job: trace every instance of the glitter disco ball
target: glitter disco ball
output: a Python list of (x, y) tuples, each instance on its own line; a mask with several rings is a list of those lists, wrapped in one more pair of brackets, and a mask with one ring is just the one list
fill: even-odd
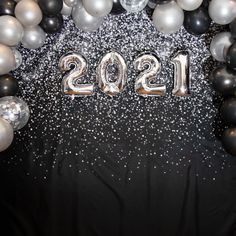
[(124, 9), (129, 12), (138, 12), (144, 9), (147, 4), (149, 0), (120, 0), (120, 2)]
[(18, 130), (22, 128), (26, 125), (28, 121), (30, 116), (30, 112), (27, 104), (21, 99), (16, 97), (10, 96), (5, 96), (7, 97), (0, 98), (0, 117), (8, 121), (12, 126), (14, 130)]

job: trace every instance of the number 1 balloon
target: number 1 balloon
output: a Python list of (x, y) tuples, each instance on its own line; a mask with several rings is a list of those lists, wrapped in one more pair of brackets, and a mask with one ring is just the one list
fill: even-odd
[(174, 57), (171, 62), (173, 63), (174, 67), (174, 88), (172, 92), (174, 96), (188, 96), (190, 95), (189, 86), (190, 88), (189, 73), (189, 53), (186, 51), (179, 51)]

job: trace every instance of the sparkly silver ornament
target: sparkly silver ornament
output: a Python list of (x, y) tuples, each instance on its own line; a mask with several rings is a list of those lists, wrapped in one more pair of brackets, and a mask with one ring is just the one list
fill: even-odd
[(189, 70), (189, 66), (190, 62), (189, 55), (188, 51), (180, 51), (172, 58), (171, 62), (173, 63), (174, 67), (174, 88), (172, 92), (173, 95), (178, 96), (183, 96), (181, 97), (189, 96), (191, 95), (190, 90), (190, 83)]
[(16, 63), (14, 54), (11, 48), (8, 47), (4, 45), (0, 44), (0, 75), (6, 74), (8, 73), (16, 67)]
[(124, 9), (129, 12), (138, 12), (143, 10), (147, 4), (149, 0), (120, 0), (120, 2)]
[(78, 28), (84, 31), (95, 31), (100, 27), (103, 22), (103, 18), (101, 17), (95, 17), (89, 14), (84, 8), (80, 2), (78, 2), (78, 4), (73, 8), (72, 13), (72, 17), (75, 24)]
[(1, 118), (0, 119), (0, 152), (5, 151), (11, 144), (13, 140), (14, 136), (13, 129), (9, 122), (8, 122), (5, 120)]
[(21, 1), (17, 3), (15, 10), (15, 15), (18, 20), (26, 27), (32, 27), (37, 25), (41, 22), (42, 18), (43, 17), (42, 12), (39, 6), (35, 1), (29, 0), (21, 0)]
[(236, 16), (236, 1), (234, 0), (211, 0), (209, 4), (209, 14), (213, 21), (218, 24), (225, 25), (231, 23)]
[(23, 36), (24, 30), (23, 32), (23, 28), (21, 24), (15, 17), (7, 15), (3, 15), (5, 16), (0, 16), (0, 30), (1, 34), (0, 39), (0, 43), (4, 44), (8, 46), (16, 46), (21, 40)]
[(173, 1), (168, 3), (157, 5), (154, 11), (152, 18), (153, 18), (153, 22), (157, 29), (158, 30), (163, 33), (167, 34), (174, 33), (179, 30), (182, 25), (183, 25), (184, 19), (184, 13), (182, 9), (178, 6), (176, 2)]
[[(115, 52), (110, 52), (105, 55), (101, 60), (97, 68), (97, 77), (98, 85), (102, 91), (106, 94), (110, 96), (114, 96), (120, 93), (124, 90), (127, 80), (127, 66), (124, 59), (119, 53)], [(110, 82), (108, 77), (108, 73), (107, 73), (109, 64), (110, 65), (115, 65), (118, 67), (117, 80), (114, 82)]]
[(218, 60), (216, 61), (225, 62), (226, 60), (226, 55), (227, 51), (234, 41), (232, 37), (230, 32), (222, 32), (215, 35), (215, 36), (212, 40), (210, 46), (210, 51), (214, 59)]
[(25, 48), (32, 49), (36, 49), (42, 46), (43, 46), (44, 42), (45, 42), (46, 36), (45, 32), (38, 26), (34, 26), (36, 27), (31, 27), (25, 28), (25, 30), (24, 35), (22, 39), (22, 43)]
[(10, 96), (5, 96), (7, 97), (0, 98), (0, 117), (8, 121), (12, 126), (14, 130), (18, 130), (22, 128), (26, 125), (28, 121), (30, 116), (30, 112), (27, 104), (21, 99), (16, 97)]
[[(77, 53), (70, 52), (60, 58), (59, 67), (62, 72), (68, 72), (69, 70), (69, 74), (65, 76), (62, 82), (62, 90), (65, 95), (85, 96), (92, 95), (94, 90), (94, 85), (92, 84), (88, 84), (78, 83), (78, 82), (87, 72), (87, 62), (85, 58), (79, 54)], [(71, 66), (75, 66), (74, 67), (71, 71)]]
[(166, 85), (160, 84), (151, 84), (151, 83), (161, 71), (161, 64), (159, 59), (155, 56), (151, 54), (144, 54), (137, 58), (134, 63), (135, 65), (135, 69), (136, 69), (141, 72), (137, 79), (136, 80), (135, 85), (135, 89), (136, 93), (144, 97), (151, 96), (165, 96), (166, 92)]

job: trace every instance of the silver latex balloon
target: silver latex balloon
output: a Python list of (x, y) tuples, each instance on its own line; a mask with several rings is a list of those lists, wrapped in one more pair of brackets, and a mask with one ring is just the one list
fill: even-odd
[(159, 59), (155, 56), (149, 53), (149, 54), (142, 55), (135, 60), (134, 64), (136, 69), (141, 72), (137, 79), (136, 80), (135, 85), (135, 89), (136, 93), (144, 97), (151, 96), (165, 96), (166, 92), (166, 85), (160, 84), (151, 84), (151, 83), (161, 71), (161, 64)]
[(101, 17), (95, 17), (87, 13), (87, 12), (84, 8), (81, 3), (79, 3), (73, 8), (72, 13), (72, 17), (75, 24), (78, 28), (84, 31), (95, 31), (100, 27), (103, 22), (103, 18)]
[(5, 16), (0, 16), (0, 43), (4, 44), (8, 46), (14, 46), (18, 44), (21, 40), (23, 36), (24, 30), (23, 32), (23, 28), (21, 24), (15, 17), (7, 15), (3, 15)]
[(219, 24), (223, 25), (231, 23), (236, 16), (236, 1), (234, 0), (211, 0), (209, 4), (209, 14), (213, 21)]
[(13, 140), (14, 136), (14, 134), (12, 126), (5, 120), (1, 118), (0, 119), (0, 152), (5, 151), (11, 144)]
[(28, 107), (26, 103), (21, 99), (16, 97), (11, 96), (8, 96), (0, 98), (0, 117), (4, 119), (9, 122), (12, 126), (14, 130), (18, 130), (22, 128), (26, 125), (28, 121), (30, 116), (30, 112)]
[[(85, 58), (79, 54), (77, 53), (69, 52), (60, 58), (59, 65), (60, 70), (63, 72), (70, 72), (63, 78), (62, 85), (62, 90), (65, 95), (85, 96), (92, 95), (94, 91), (94, 86), (93, 84), (79, 83), (80, 80), (81, 82), (81, 78), (87, 74), (87, 62)], [(71, 66), (75, 67), (71, 71)]]
[(70, 16), (72, 11), (72, 7), (68, 6), (63, 0), (63, 7), (61, 11), (61, 14), (65, 16)]
[(147, 4), (149, 0), (120, 0), (120, 2), (122, 6), (126, 11), (131, 12), (138, 12), (143, 10)]
[[(127, 80), (127, 66), (124, 59), (119, 53), (115, 52), (110, 52), (105, 55), (101, 60), (97, 68), (97, 77), (98, 85), (103, 92), (111, 97), (116, 95), (120, 93), (124, 90)], [(118, 72), (116, 73), (117, 77), (116, 81), (111, 83), (108, 77), (108, 67), (111, 65), (116, 65), (118, 69)], [(112, 80), (114, 79), (113, 77)]]
[(218, 34), (212, 39), (210, 46), (210, 51), (214, 59), (218, 60), (216, 61), (225, 62), (226, 60), (226, 54), (229, 48), (233, 43), (234, 41), (232, 37), (230, 32), (222, 32)]
[(190, 62), (189, 55), (188, 51), (179, 51), (173, 58), (171, 61), (173, 63), (174, 67), (174, 88), (172, 92), (173, 95), (178, 96), (186, 97), (191, 95), (190, 90), (190, 85), (189, 66)]
[(74, 7), (76, 5), (78, 0), (64, 0), (63, 3), (65, 4), (69, 7)]
[(22, 43), (25, 48), (32, 49), (36, 49), (42, 46), (43, 46), (44, 42), (45, 42), (46, 36), (45, 32), (38, 26), (34, 26), (36, 27), (25, 28), (25, 30), (24, 35), (22, 39)]
[(15, 57), (15, 66), (13, 70), (15, 70), (20, 67), (20, 66), (22, 63), (22, 56), (20, 52), (14, 48), (12, 49)]
[(16, 64), (15, 57), (13, 52), (12, 49), (4, 45), (0, 44), (0, 75), (3, 75), (8, 73), (15, 68)]
[(163, 33), (167, 34), (174, 33), (180, 29), (183, 24), (184, 20), (184, 13), (182, 9), (178, 6), (176, 2), (173, 1), (165, 4), (161, 4), (157, 5), (154, 11), (152, 18), (153, 18), (153, 22), (157, 29), (158, 30)]
[(203, 1), (204, 0), (177, 0), (177, 4), (183, 9), (187, 11), (192, 11), (200, 7)]
[(83, 5), (86, 11), (91, 15), (95, 17), (103, 17), (109, 14), (112, 9), (113, 4), (113, 0), (99, 0), (93, 1), (95, 0), (82, 0)]
[(35, 1), (29, 0), (21, 0), (21, 1), (17, 3), (15, 10), (15, 15), (18, 20), (26, 27), (32, 27), (37, 25), (41, 22), (42, 18), (42, 12), (39, 6)]

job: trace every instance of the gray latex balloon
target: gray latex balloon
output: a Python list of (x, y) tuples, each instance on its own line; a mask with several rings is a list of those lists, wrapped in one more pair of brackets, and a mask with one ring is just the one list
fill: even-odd
[(223, 25), (231, 23), (236, 16), (236, 1), (234, 0), (211, 0), (209, 6), (209, 14), (213, 21), (219, 24)]
[(14, 136), (14, 134), (12, 126), (5, 120), (1, 118), (0, 119), (0, 152), (5, 151), (11, 144), (13, 140)]
[(13, 70), (17, 69), (18, 68), (19, 68), (22, 63), (22, 56), (20, 52), (14, 48), (12, 49), (15, 57), (15, 66)]
[(222, 32), (218, 34), (212, 39), (212, 41), (210, 45), (210, 50), (212, 55), (217, 61), (224, 62), (226, 61), (226, 55), (227, 51), (232, 44), (233, 42), (233, 40), (230, 33), (228, 32)]
[(87, 13), (83, 6), (82, 6), (81, 2), (77, 2), (79, 3), (73, 8), (72, 13), (72, 17), (76, 26), (80, 29), (84, 31), (95, 31), (99, 28), (103, 21), (103, 18), (101, 17), (95, 17)]
[(99, 0), (93, 1), (95, 0), (82, 0), (83, 5), (87, 12), (91, 15), (95, 17), (103, 17), (109, 14), (112, 9), (113, 5), (113, 0)]
[(0, 39), (0, 43), (4, 44), (8, 46), (14, 46), (18, 44), (21, 40), (23, 36), (24, 30), (23, 32), (23, 28), (21, 24), (15, 17), (7, 15), (3, 15), (5, 16), (0, 16), (0, 33), (1, 31)]
[(183, 9), (187, 11), (192, 11), (196, 9), (201, 6), (201, 5), (203, 1), (204, 0), (177, 0), (177, 4)]
[(25, 48), (32, 49), (36, 49), (42, 46), (43, 46), (44, 42), (45, 42), (46, 36), (45, 32), (39, 26), (35, 26), (35, 27), (26, 28), (25, 31), (22, 41), (22, 43)]
[(72, 11), (72, 7), (68, 6), (63, 0), (63, 7), (61, 11), (61, 14), (65, 16), (70, 16)]
[(184, 18), (184, 13), (182, 9), (178, 6), (176, 2), (173, 1), (165, 4), (163, 4), (157, 5), (154, 11), (152, 18), (153, 18), (153, 22), (156, 27), (160, 32), (168, 34), (173, 33), (174, 33), (180, 29), (183, 24)]
[(4, 45), (0, 44), (0, 75), (6, 74), (8, 73), (15, 68), (16, 63), (15, 61), (15, 57), (13, 52), (12, 49)]
[(77, 3), (78, 0), (64, 0), (63, 3), (70, 7), (74, 7)]
[(35, 1), (29, 0), (22, 0), (18, 3), (17, 4), (15, 10), (15, 15), (18, 20), (26, 27), (30, 27), (38, 25), (41, 22), (42, 18), (42, 12), (39, 6)]

